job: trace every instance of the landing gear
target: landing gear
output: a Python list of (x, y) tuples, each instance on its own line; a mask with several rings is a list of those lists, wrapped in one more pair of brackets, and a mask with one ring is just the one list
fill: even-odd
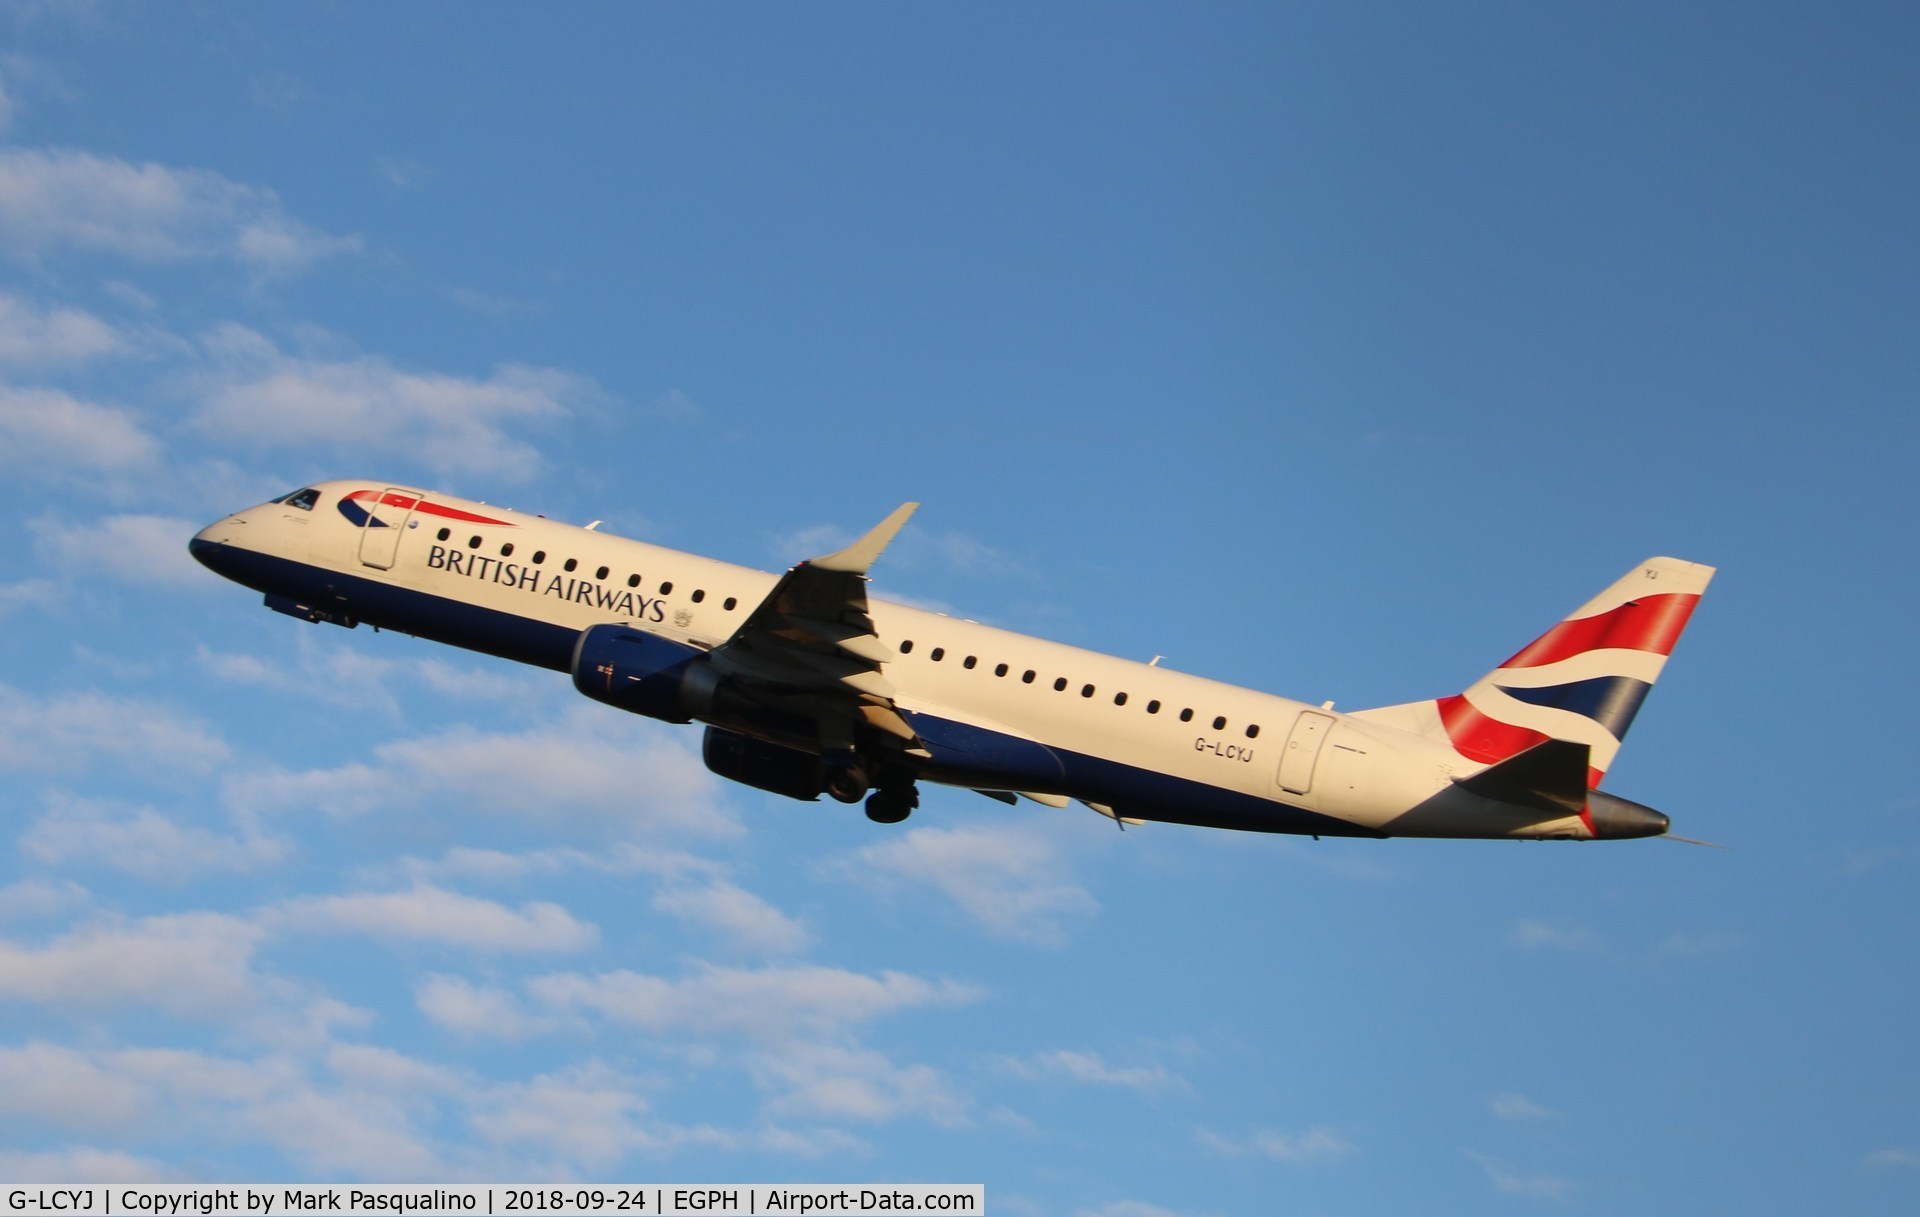
[(886, 788), (876, 791), (866, 800), (865, 813), (870, 820), (882, 824), (894, 824), (904, 821), (918, 804), (917, 788), (909, 784), (904, 786)]
[(868, 794), (870, 783), (866, 770), (856, 762), (828, 765), (825, 774), (825, 792), (837, 801), (847, 804), (857, 803)]

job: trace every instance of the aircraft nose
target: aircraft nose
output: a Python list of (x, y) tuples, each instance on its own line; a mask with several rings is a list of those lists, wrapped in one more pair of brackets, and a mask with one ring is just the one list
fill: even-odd
[(1670, 819), (1664, 813), (1634, 802), (1596, 790), (1589, 793), (1588, 816), (1597, 839), (1623, 839), (1664, 835), (1670, 828)]
[(225, 564), (222, 559), (226, 546), (238, 522), (231, 517), (203, 528), (190, 539), (188, 546), (191, 556), (202, 564), (217, 573), (225, 574)]

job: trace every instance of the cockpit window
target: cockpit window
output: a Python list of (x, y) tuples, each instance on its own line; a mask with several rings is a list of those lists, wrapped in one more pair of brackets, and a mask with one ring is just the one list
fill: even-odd
[(311, 511), (317, 503), (320, 493), (316, 488), (305, 488), (291, 493), (272, 501), (303, 510)]

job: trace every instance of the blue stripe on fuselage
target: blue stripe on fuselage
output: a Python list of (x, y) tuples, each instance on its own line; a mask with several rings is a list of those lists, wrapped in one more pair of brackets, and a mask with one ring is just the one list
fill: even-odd
[(194, 557), (214, 571), (245, 586), (334, 610), (371, 625), (562, 672), (568, 671), (578, 630), (464, 602), (216, 542), (196, 541), (190, 545)]

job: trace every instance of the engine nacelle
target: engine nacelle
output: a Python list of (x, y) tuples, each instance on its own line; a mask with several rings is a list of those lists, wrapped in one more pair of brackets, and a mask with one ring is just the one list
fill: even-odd
[(694, 715), (705, 713), (711, 706), (717, 679), (699, 649), (619, 624), (599, 624), (582, 632), (576, 644), (571, 667), (575, 687), (586, 696), (633, 713), (679, 723), (691, 722)]
[(805, 801), (816, 801), (826, 786), (821, 758), (813, 754), (760, 740), (721, 728), (710, 726), (706, 729), (703, 744), (703, 759), (710, 770), (720, 776), (764, 790)]

